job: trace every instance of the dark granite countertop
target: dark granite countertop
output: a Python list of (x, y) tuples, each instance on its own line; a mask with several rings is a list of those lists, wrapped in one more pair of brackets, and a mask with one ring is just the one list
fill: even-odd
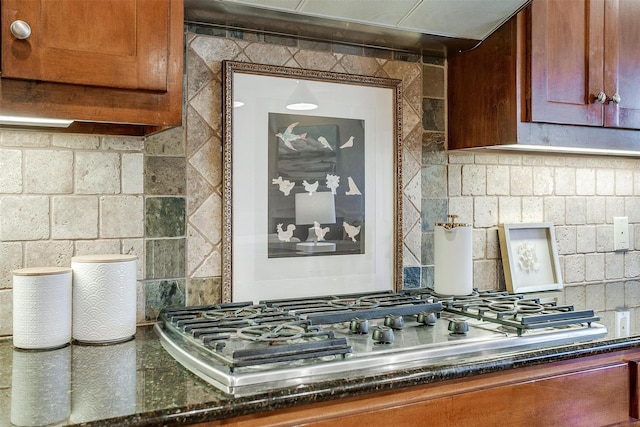
[(640, 346), (640, 337), (607, 340), (535, 351), (525, 351), (473, 359), (468, 359), (396, 371), (375, 377), (354, 377), (239, 397), (226, 395), (182, 367), (164, 350), (151, 327), (139, 327), (135, 340), (106, 346), (68, 346), (62, 349), (47, 351), (21, 351), (13, 348), (11, 339), (0, 340), (0, 426), (21, 425), (158, 425), (178, 425), (208, 421), (326, 400), (469, 376), (607, 352)]

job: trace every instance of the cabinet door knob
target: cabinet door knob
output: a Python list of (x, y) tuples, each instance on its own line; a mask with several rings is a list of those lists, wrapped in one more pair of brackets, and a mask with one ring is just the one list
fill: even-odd
[(617, 105), (619, 105), (621, 101), (621, 96), (617, 93), (616, 92), (613, 96), (609, 97), (604, 93), (606, 92), (600, 91), (595, 97), (594, 101), (597, 103), (602, 104), (606, 104), (609, 102), (611, 102)]
[(617, 93), (615, 93), (610, 99), (610, 101), (617, 105), (619, 105), (621, 101), (621, 98), (619, 94)]
[(31, 35), (31, 29), (29, 25), (24, 21), (20, 20), (15, 20), (17, 21), (12, 22), (10, 26), (10, 30), (12, 35), (16, 38), (21, 40), (26, 39)]

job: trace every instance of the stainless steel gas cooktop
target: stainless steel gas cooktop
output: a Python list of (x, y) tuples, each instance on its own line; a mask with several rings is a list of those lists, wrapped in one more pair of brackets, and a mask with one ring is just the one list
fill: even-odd
[(475, 292), (469, 296), (449, 297), (422, 290), (402, 293), (377, 293), (320, 297), (303, 299), (221, 304), (164, 309), (155, 327), (165, 349), (186, 368), (226, 393), (238, 395), (340, 378), (383, 374), (390, 371), (456, 360), (477, 355), (540, 348), (592, 340), (606, 336), (607, 331), (592, 310), (575, 311), (573, 307), (541, 302), (536, 298), (491, 291)]

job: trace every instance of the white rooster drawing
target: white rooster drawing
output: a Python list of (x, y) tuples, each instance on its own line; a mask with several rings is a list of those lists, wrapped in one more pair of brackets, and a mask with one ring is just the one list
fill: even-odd
[(284, 132), (280, 133), (276, 133), (275, 136), (281, 139), (286, 147), (293, 151), (297, 151), (297, 149), (293, 147), (292, 142), (298, 140), (305, 140), (307, 133), (297, 134), (293, 134), (293, 128), (298, 125), (299, 122), (296, 122), (289, 125)]
[(344, 229), (348, 236), (353, 242), (357, 242), (356, 238), (355, 238), (360, 232), (361, 226), (353, 226), (344, 221), (343, 224)]
[(288, 180), (284, 180), (281, 175), (276, 179), (272, 179), (272, 184), (278, 185), (279, 186), (279, 190), (284, 193), (285, 196), (288, 196), (295, 185), (295, 182), (292, 182)]
[(305, 191), (309, 193), (309, 196), (312, 196), (314, 192), (316, 192), (318, 188), (319, 184), (318, 180), (317, 182), (316, 180), (315, 183), (311, 184), (305, 180), (303, 180), (303, 184)]
[(286, 231), (282, 229), (283, 224), (279, 223), (277, 226), (278, 239), (281, 241), (286, 242), (290, 242), (291, 237), (293, 236), (293, 232), (296, 228), (297, 227), (293, 224), (289, 224), (287, 227)]
[(318, 222), (316, 221), (313, 228), (315, 232), (317, 239), (317, 241), (325, 241), (324, 237), (327, 232), (329, 232), (330, 228), (326, 227), (322, 228)]

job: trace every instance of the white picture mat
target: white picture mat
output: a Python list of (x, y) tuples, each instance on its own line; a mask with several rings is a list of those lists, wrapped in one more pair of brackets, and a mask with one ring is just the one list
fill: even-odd
[(508, 268), (505, 269), (505, 274), (511, 276), (506, 278), (509, 292), (522, 293), (555, 290), (562, 289), (563, 285), (556, 245), (553, 223), (524, 224), (503, 224), (501, 227), (503, 231), (501, 245), (506, 245), (507, 253), (507, 259), (503, 259), (503, 264), (508, 263)]
[(319, 108), (309, 112), (298, 111), (294, 114), (359, 119), (365, 121), (365, 207), (366, 217), (365, 254), (276, 258), (267, 258), (267, 238), (271, 231), (267, 230), (268, 134), (268, 113), (292, 114), (285, 107), (286, 98), (292, 93), (296, 82), (295, 78), (267, 76), (235, 71), (233, 75), (233, 100), (245, 102), (243, 107), (233, 109), (232, 181), (233, 185), (232, 206), (233, 213), (232, 290), (232, 301), (251, 301), (361, 292), (393, 290), (395, 286), (394, 269), (394, 181), (394, 157), (395, 153), (394, 122), (394, 90), (390, 88), (364, 86), (331, 82), (305, 81), (319, 103)]

